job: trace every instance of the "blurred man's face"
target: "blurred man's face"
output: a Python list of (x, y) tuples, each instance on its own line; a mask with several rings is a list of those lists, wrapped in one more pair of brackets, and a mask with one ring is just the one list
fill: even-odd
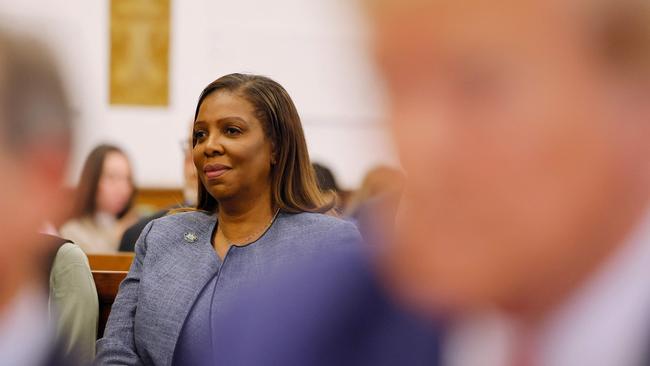
[[(39, 232), (46, 222), (60, 222), (68, 214), (72, 200), (66, 195), (62, 194), (61, 181), (66, 169), (67, 152), (62, 141), (45, 142), (24, 148), (8, 148), (8, 144), (0, 144), (0, 151), (0, 231), (2, 238), (0, 242), (0, 275), (2, 279), (0, 286), (0, 314), (3, 310), (3, 307), (20, 288), (24, 288), (26, 283), (35, 283), (41, 286), (44, 258), (52, 251), (51, 243), (45, 242)], [(6, 141), (7, 136), (4, 130), (6, 121), (0, 120), (0, 141)]]
[(573, 286), (621, 241), (641, 214), (648, 198), (648, 146), (649, 128), (647, 106), (622, 81), (606, 71), (585, 38), (570, 1), (419, 1), (409, 10), (409, 0), (394, 8), (379, 9), (375, 15), (378, 35), (378, 53), (392, 97), (392, 127), (409, 180), (405, 225), (401, 229), (399, 246), (392, 247), (388, 256), (389, 269), (399, 288), (425, 305), (437, 303), (469, 307), (494, 303), (506, 307), (530, 307), (531, 293), (551, 302)]
[[(42, 246), (41, 241), (37, 235), (39, 227), (44, 223), (45, 217), (41, 212), (49, 209), (46, 202), (38, 202), (34, 196), (39, 196), (37, 192), (31, 192), (28, 188), (36, 186), (34, 182), (24, 180), (27, 176), (25, 168), (21, 167), (20, 160), (5, 149), (3, 144), (0, 148), (0, 169), (2, 173), (0, 181), (0, 230), (2, 237), (0, 241), (0, 274), (3, 279), (0, 288), (0, 314), (4, 310), (4, 306), (23, 285), (33, 280), (37, 270), (36, 265), (42, 263), (42, 254), (46, 249)], [(0, 130), (0, 139), (5, 137)], [(31, 169), (36, 169), (33, 165)]]
[[(31, 135), (23, 142), (17, 142), (15, 136), (8, 134), (13, 124), (22, 122), (10, 119), (10, 106), (2, 103), (8, 99), (2, 93), (11, 93), (3, 77), (4, 65), (0, 56), (0, 232), (2, 236), (0, 243), (0, 313), (4, 310), (4, 306), (13, 297), (15, 293), (31, 282), (41, 286), (43, 257), (52, 251), (51, 244), (45, 242), (38, 232), (47, 221), (58, 222), (68, 213), (71, 200), (61, 193), (61, 182), (65, 172), (68, 153), (66, 139), (49, 136), (41, 138)], [(42, 107), (37, 103), (31, 103), (33, 108)], [(49, 121), (38, 121), (44, 123)]]
[(7, 78), (2, 51), (0, 49), (0, 170), (1, 174), (0, 185), (0, 220), (0, 230), (3, 234), (3, 239), (0, 246), (0, 262), (12, 261), (12, 255), (16, 250), (16, 244), (9, 245), (8, 243), (17, 243), (17, 241), (33, 239), (36, 233), (24, 238), (31, 226), (38, 225), (28, 218), (22, 218), (26, 205), (32, 203), (27, 191), (22, 189), (27, 187), (17, 154), (11, 152), (9, 145), (10, 137), (8, 136), (9, 116), (7, 112), (9, 106), (5, 105), (5, 95), (11, 92), (4, 87)]
[[(30, 220), (20, 219), (20, 215), (16, 215), (16, 210), (23, 210), (25, 196), (26, 192), (22, 190), (23, 185), (20, 179), (23, 175), (19, 168), (19, 165), (14, 156), (10, 155), (5, 149), (0, 149), (0, 170), (2, 173), (2, 179), (0, 179), (0, 200), (3, 202), (0, 214), (0, 229), (4, 233), (8, 243), (12, 240), (22, 240), (23, 235), (29, 230), (29, 226), (39, 225), (34, 222), (25, 222)], [(15, 251), (17, 247), (10, 245), (2, 245), (0, 251), (6, 249), (11, 251)], [(0, 130), (0, 138), (3, 138), (2, 133)], [(33, 236), (26, 238), (33, 239)], [(0, 257), (4, 258), (1, 252)]]

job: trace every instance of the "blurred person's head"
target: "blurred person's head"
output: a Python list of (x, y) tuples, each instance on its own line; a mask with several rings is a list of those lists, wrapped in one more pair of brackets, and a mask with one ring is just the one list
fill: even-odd
[(104, 144), (98, 146), (91, 151), (84, 164), (77, 190), (76, 217), (91, 217), (98, 213), (107, 214), (117, 218), (121, 218), (128, 213), (132, 205), (135, 191), (130, 163), (126, 155), (122, 150), (115, 146)]
[(347, 215), (354, 216), (359, 209), (366, 203), (379, 197), (387, 195), (397, 196), (401, 195), (404, 183), (404, 174), (398, 169), (387, 166), (377, 166), (368, 171), (365, 176), (359, 189), (354, 192), (346, 209)]
[[(0, 230), (3, 236), (0, 248), (0, 276), (4, 281), (0, 287), (0, 304), (7, 300), (6, 295), (15, 289), (16, 284), (28, 279), (21, 277), (35, 261), (34, 255), (41, 255), (45, 249), (41, 246), (38, 231), (44, 222), (62, 219), (68, 212), (69, 205), (62, 186), (66, 171), (71, 139), (71, 113), (62, 80), (51, 55), (42, 44), (32, 39), (0, 31), (0, 171), (2, 175), (0, 182)], [(13, 281), (13, 285), (6, 282)]]
[(181, 141), (181, 146), (183, 154), (183, 197), (185, 205), (196, 206), (198, 193), (198, 178), (195, 165), (194, 165), (192, 153), (193, 125), (193, 121), (191, 121), (189, 135)]
[(266, 77), (254, 75), (232, 74), (220, 78), (209, 84), (200, 95), (196, 110), (193, 137), (193, 157), (200, 182), (197, 209), (215, 212), (219, 204), (269, 195), (272, 206), (287, 212), (327, 212), (332, 206), (320, 192), (310, 162), (306, 143), (299, 116), (292, 100), (284, 88), (276, 82)]
[(336, 179), (333, 173), (329, 168), (324, 165), (317, 163), (311, 163), (315, 173), (317, 182), (319, 187), (322, 192), (327, 192), (331, 191), (336, 193), (340, 191), (340, 189)]
[(340, 188), (334, 175), (332, 171), (327, 167), (321, 164), (317, 163), (312, 163), (312, 167), (314, 170), (318, 186), (321, 192), (330, 199), (336, 203), (334, 209), (338, 214), (341, 210), (342, 201), (340, 196), (341, 192)]
[(406, 217), (400, 244), (389, 251), (385, 261), (392, 280), (407, 296), (430, 309), (437, 304), (462, 308), (497, 305), (529, 318), (538, 317), (563, 298), (624, 241), (648, 208), (650, 147), (650, 17), (647, 0), (558, 0), (530, 1), (380, 0), (368, 2), (377, 32), (377, 55), (386, 77), (392, 104), (392, 127), (408, 179)]

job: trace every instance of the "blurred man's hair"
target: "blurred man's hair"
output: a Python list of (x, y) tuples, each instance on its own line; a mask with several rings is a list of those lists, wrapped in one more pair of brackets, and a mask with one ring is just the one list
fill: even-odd
[(70, 108), (61, 77), (58, 72), (53, 57), (44, 45), (29, 37), (0, 29), (0, 146), (5, 147), (6, 152), (12, 151), (16, 152), (38, 144), (57, 144), (62, 149), (68, 149), (70, 144), (72, 125)]
[(616, 66), (622, 67), (628, 71), (647, 73), (650, 72), (650, 1), (644, 0), (599, 0), (594, 7), (595, 14), (591, 17), (596, 33), (595, 39), (597, 43), (598, 49), (602, 51), (607, 60)]
[[(650, 1), (646, 0), (577, 0), (572, 3), (567, 1), (567, 6), (578, 6), (576, 15), (583, 16), (591, 33), (588, 37), (611, 64), (618, 67), (622, 66), (625, 71), (641, 72), (645, 73), (650, 72)], [(396, 13), (401, 11), (418, 12), (431, 12), (430, 5), (443, 6), (456, 5), (471, 6), (471, 3), (467, 4), (456, 0), (364, 0), (371, 14), (383, 17), (391, 17)], [(476, 0), (485, 1), (493, 2), (492, 0)], [(543, 2), (546, 0), (537, 0)]]

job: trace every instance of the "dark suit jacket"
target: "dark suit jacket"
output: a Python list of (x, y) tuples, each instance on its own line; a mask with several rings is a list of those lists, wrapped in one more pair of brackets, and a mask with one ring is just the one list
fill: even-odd
[[(208, 360), (205, 364), (248, 366), (266, 365), (355, 366), (421, 365), (434, 366), (442, 364), (442, 342), (445, 325), (441, 322), (431, 322), (410, 313), (401, 305), (392, 302), (373, 273), (370, 263), (363, 255), (339, 258), (336, 273), (310, 268), (294, 272), (293, 281), (282, 281), (244, 299), (223, 319), (212, 320), (217, 334), (211, 341), (216, 351), (214, 360)], [(650, 365), (650, 342), (648, 346), (643, 365)]]
[(79, 361), (70, 353), (65, 351), (65, 347), (62, 343), (57, 343), (50, 348), (47, 355), (43, 361), (42, 366), (89, 366), (84, 364)]
[(158, 211), (150, 216), (145, 217), (141, 219), (126, 230), (122, 236), (119, 248), (119, 252), (134, 252), (136, 242), (142, 232), (148, 223), (156, 219), (166, 216), (171, 208)]
[(335, 258), (336, 266), (326, 265), (312, 265), (290, 281), (277, 281), (282, 286), (271, 286), (246, 298), (225, 317), (213, 320), (214, 344), (216, 359), (205, 364), (248, 366), (266, 365), (299, 366), (361, 365), (384, 366), (393, 365), (434, 366), (440, 364), (440, 327), (432, 321), (420, 318), (392, 302), (376, 280), (368, 262), (361, 256), (347, 256), (343, 258)]

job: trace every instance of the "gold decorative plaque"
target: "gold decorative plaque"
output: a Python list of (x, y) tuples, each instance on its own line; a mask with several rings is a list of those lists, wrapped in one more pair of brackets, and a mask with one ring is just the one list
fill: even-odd
[(168, 105), (169, 85), (168, 69), (169, 60), (170, 0), (111, 0), (110, 15), (111, 52), (110, 59), (110, 104), (118, 104), (160, 106)]

